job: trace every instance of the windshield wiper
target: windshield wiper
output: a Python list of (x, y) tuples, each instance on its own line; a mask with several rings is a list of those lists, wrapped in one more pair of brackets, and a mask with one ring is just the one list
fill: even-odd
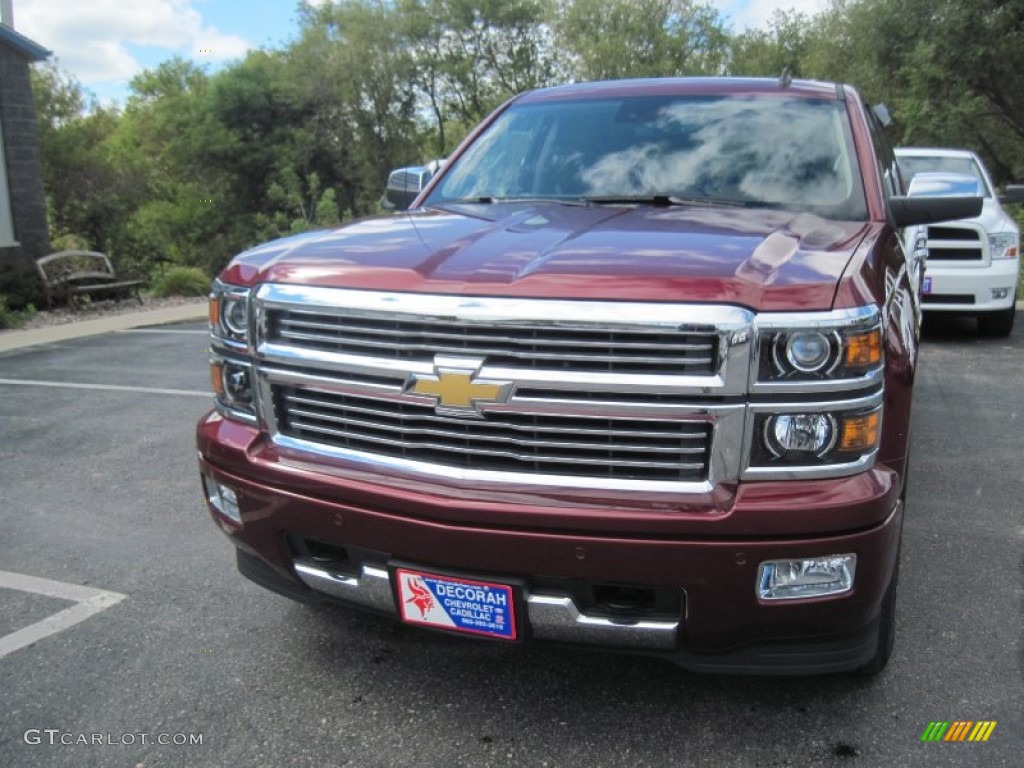
[(576, 198), (563, 198), (532, 196), (510, 196), (506, 197), (486, 196), (455, 199), (448, 199), (426, 203), (430, 205), (489, 204), (510, 203), (550, 203), (562, 205), (577, 206), (587, 205), (586, 201)]
[(710, 206), (747, 207), (755, 204), (744, 201), (706, 198), (687, 198), (661, 194), (652, 195), (594, 196), (585, 196), (581, 199), (587, 203), (616, 205), (627, 204), (646, 204), (663, 207), (689, 205)]
[(451, 199), (446, 199), (437, 201), (430, 203), (426, 203), (429, 205), (449, 205), (472, 204), (490, 204), (496, 201), (492, 196), (479, 196), (474, 197)]

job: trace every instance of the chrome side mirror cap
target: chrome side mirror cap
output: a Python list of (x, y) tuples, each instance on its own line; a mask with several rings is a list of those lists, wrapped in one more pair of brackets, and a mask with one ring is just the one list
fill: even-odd
[(889, 205), (891, 220), (897, 228), (974, 218), (982, 213), (983, 193), (980, 181), (972, 176), (957, 174), (929, 173), (918, 173), (911, 182), (907, 196), (890, 198)]
[(908, 192), (908, 197), (983, 197), (984, 193), (980, 180), (973, 176), (963, 174), (947, 173), (923, 172), (915, 175), (910, 184)]

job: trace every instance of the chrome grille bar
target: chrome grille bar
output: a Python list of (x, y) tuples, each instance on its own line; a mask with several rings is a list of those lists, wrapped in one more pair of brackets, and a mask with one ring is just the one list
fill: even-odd
[(355, 355), (374, 354), (383, 358), (428, 361), (436, 354), (455, 354), (486, 357), (492, 365), (513, 365), (521, 368), (611, 372), (638, 372), (675, 370), (688, 375), (712, 375), (718, 371), (718, 328), (629, 325), (564, 320), (548, 323), (509, 319), (499, 323), (468, 322), (439, 317), (411, 317), (403, 315), (368, 315), (362, 311), (334, 308), (330, 311), (277, 306), (267, 312), (264, 325), (265, 339), (272, 344), (286, 344), (297, 348)]
[[(608, 429), (577, 427), (573, 430), (575, 434), (599, 437), (618, 436), (638, 438), (648, 438), (671, 437), (675, 439), (703, 440), (703, 433), (698, 429), (689, 434), (681, 432), (677, 435), (668, 433), (665, 429), (656, 430), (652, 428), (664, 424), (662, 420), (656, 421), (636, 421), (645, 425), (643, 429)], [(496, 424), (492, 422), (473, 422), (474, 428), (498, 429), (519, 432), (564, 434), (565, 426), (557, 426), (558, 418), (550, 414), (534, 414), (539, 417), (537, 424), (529, 426), (507, 422)], [(306, 396), (291, 394), (287, 397), (292, 406), (292, 413), (301, 414), (301, 405), (307, 405), (323, 409), (316, 412), (320, 418), (331, 420), (338, 417), (330, 415), (329, 410), (334, 406), (327, 400), (308, 397), (312, 390), (304, 390)], [(416, 420), (425, 423), (447, 425), (464, 429), (470, 423), (463, 419), (434, 415), (426, 412), (415, 416)], [(348, 413), (363, 414), (384, 419), (392, 419), (395, 415), (393, 411), (362, 405), (346, 405), (343, 410)], [(367, 403), (374, 402), (368, 399)]]
[[(389, 403), (391, 411), (369, 399), (326, 393), (299, 392), (286, 387), (273, 387), (278, 427), (284, 435), (301, 439), (320, 439), (339, 447), (356, 448), (370, 444), (371, 448), (389, 455), (414, 458), (442, 453), (446, 464), (494, 467), (499, 459), (529, 465), (530, 471), (553, 472), (570, 475), (602, 473), (625, 477), (664, 475), (666, 480), (699, 479), (706, 473), (709, 433), (707, 423), (675, 421), (649, 422), (659, 430), (648, 430), (648, 436), (640, 436), (624, 428), (636, 420), (587, 417), (552, 417), (547, 420), (556, 423), (540, 433), (532, 432), (529, 422), (541, 418), (518, 414), (492, 415), (482, 422), (435, 416), (428, 406)], [(375, 420), (366, 420), (367, 413), (379, 417)], [(505, 468), (515, 472), (514, 464)]]

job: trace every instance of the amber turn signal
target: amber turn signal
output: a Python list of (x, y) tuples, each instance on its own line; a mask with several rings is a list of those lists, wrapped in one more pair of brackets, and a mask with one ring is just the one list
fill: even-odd
[(210, 365), (210, 375), (212, 388), (215, 394), (219, 397), (223, 397), (225, 393), (222, 364), (218, 362), (212, 362)]
[(877, 445), (880, 431), (881, 415), (880, 410), (865, 415), (843, 418), (838, 450), (863, 452), (872, 449)]
[(212, 296), (209, 301), (208, 316), (211, 329), (216, 329), (218, 325), (220, 317), (220, 297)]
[(868, 368), (878, 365), (881, 360), (881, 332), (879, 328), (868, 332), (851, 335), (846, 337), (845, 361), (847, 366), (857, 368)]

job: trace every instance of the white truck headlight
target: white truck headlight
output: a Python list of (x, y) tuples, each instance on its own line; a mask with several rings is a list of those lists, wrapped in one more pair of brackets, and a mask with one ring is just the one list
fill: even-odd
[(1019, 237), (1016, 233), (1009, 232), (1005, 233), (991, 233), (988, 235), (990, 255), (992, 259), (1008, 259), (1017, 258), (1019, 254)]

